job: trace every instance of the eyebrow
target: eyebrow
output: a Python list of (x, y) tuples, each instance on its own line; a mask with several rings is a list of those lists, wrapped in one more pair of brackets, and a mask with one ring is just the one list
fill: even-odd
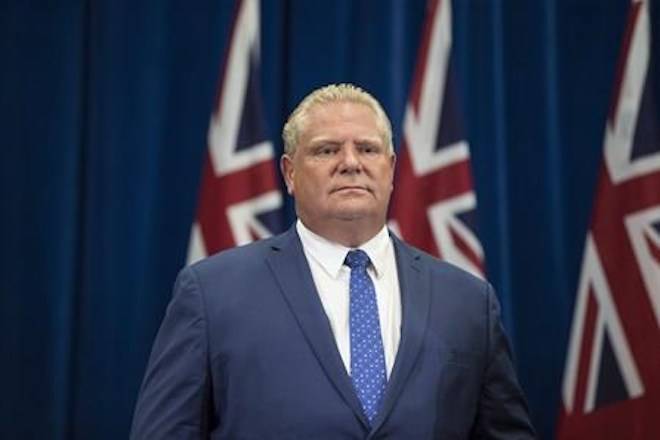
[(327, 138), (318, 138), (311, 141), (310, 140), (309, 146), (313, 148), (318, 146), (327, 145), (341, 145), (342, 143), (341, 141), (329, 139)]
[[(320, 137), (311, 140), (309, 144), (310, 147), (314, 147), (320, 145), (340, 145), (345, 142), (342, 140), (337, 140), (333, 138)], [(357, 144), (378, 144), (384, 147), (384, 143), (381, 137), (376, 136), (374, 137), (364, 137), (355, 139), (354, 142)]]

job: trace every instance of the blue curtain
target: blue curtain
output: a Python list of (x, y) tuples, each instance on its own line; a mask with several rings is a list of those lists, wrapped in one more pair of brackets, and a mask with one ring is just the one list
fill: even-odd
[[(235, 7), (232, 1), (120, 0), (71, 0), (58, 2), (5, 0), (0, 3), (0, 184), (0, 194), (0, 438), (111, 439), (127, 437), (133, 408), (151, 345), (167, 304), (175, 274), (183, 264), (196, 201), (209, 118)], [(481, 233), (489, 275), (503, 303), (505, 323), (513, 341), (520, 377), (529, 399), (534, 422), (544, 439), (553, 437), (566, 344), (583, 247), (601, 155), (603, 132), (628, 3), (624, 0), (598, 1), (455, 0), (453, 63), (471, 145)], [(279, 131), (289, 111), (310, 90), (325, 83), (351, 81), (363, 86), (379, 98), (392, 118), (397, 142), (401, 136), (402, 119), (424, 16), (425, 0), (366, 0), (362, 1), (262, 0), (262, 83), (269, 129), (280, 153)], [(287, 200), (288, 219), (293, 221), (292, 204)]]

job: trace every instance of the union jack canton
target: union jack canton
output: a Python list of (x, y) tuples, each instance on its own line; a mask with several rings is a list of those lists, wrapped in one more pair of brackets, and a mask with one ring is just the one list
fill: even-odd
[(259, 83), (260, 78), (259, 47), (259, 4), (257, 0), (244, 0), (239, 1), (214, 111), (211, 117), (208, 135), (208, 147), (203, 172), (196, 219), (193, 224), (188, 253), (188, 264), (218, 251), (270, 236), (282, 230), (282, 198), (274, 167), (274, 148), (272, 142), (267, 139)]
[(390, 227), (408, 242), (432, 254), (442, 258), (480, 277), (484, 276), (484, 252), (475, 230), (476, 197), (473, 189), (470, 165), (469, 145), (465, 139), (457, 102), (451, 64), (452, 29), (451, 24), (451, 1), (429, 1), (411, 92), (404, 119), (404, 139), (398, 159), (398, 170), (392, 202)]
[(660, 124), (655, 83), (655, 61), (650, 56), (651, 26), (648, 0), (632, 1), (620, 57), (614, 92), (605, 130), (604, 153), (590, 229), (587, 234), (563, 381), (562, 402), (557, 438), (562, 440), (575, 439), (660, 439)]

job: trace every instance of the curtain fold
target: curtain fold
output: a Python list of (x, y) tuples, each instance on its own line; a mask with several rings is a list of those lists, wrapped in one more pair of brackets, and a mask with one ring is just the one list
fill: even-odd
[[(0, 304), (0, 438), (110, 439), (127, 437), (134, 404), (152, 341), (167, 305), (174, 277), (184, 263), (206, 143), (206, 132), (234, 12), (233, 2), (212, 0), (189, 3), (178, 1), (70, 1), (38, 6), (10, 0), (0, 6), (0, 125), (1, 129)], [(535, 424), (544, 438), (551, 438), (554, 429), (566, 344), (583, 245), (602, 148), (602, 138), (628, 1), (611, 2), (454, 0), (454, 46), (452, 62), (471, 149), (481, 239), (485, 249), (488, 274), (502, 300), (506, 327), (512, 338), (521, 379), (529, 399)], [(268, 127), (279, 155), (282, 150), (279, 132), (291, 108), (312, 89), (331, 82), (356, 82), (380, 99), (392, 119), (397, 146), (425, 11), (425, 0), (350, 1), (262, 0), (262, 83)], [(291, 199), (287, 199), (288, 221), (294, 221)]]

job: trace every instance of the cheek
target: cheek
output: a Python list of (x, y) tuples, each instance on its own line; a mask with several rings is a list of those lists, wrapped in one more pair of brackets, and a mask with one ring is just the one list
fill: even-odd
[(323, 185), (325, 179), (324, 179), (323, 175), (320, 171), (316, 170), (304, 170), (303, 172), (299, 173), (298, 178), (299, 184), (305, 187), (319, 187)]
[(307, 173), (303, 172), (296, 175), (296, 177), (294, 180), (294, 184), (295, 192), (299, 195), (305, 196), (306, 199), (319, 198), (322, 195), (321, 186), (318, 179), (311, 173)]
[(393, 187), (393, 173), (389, 168), (385, 170), (384, 170), (382, 174), (381, 187), (387, 190), (388, 193), (392, 191)]

